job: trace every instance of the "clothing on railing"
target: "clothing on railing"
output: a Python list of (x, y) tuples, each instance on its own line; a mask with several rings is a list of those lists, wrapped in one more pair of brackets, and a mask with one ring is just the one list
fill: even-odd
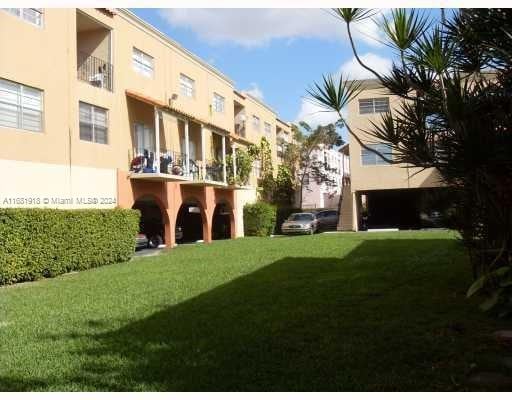
[[(187, 176), (191, 175), (199, 180), (199, 168), (194, 160), (189, 159), (189, 171), (187, 171), (186, 164), (186, 157), (180, 153), (168, 150), (161, 150), (159, 161), (160, 173), (178, 176)], [(157, 171), (156, 156), (154, 151), (149, 149), (134, 149), (134, 157), (130, 164), (130, 170), (137, 173), (156, 173)]]

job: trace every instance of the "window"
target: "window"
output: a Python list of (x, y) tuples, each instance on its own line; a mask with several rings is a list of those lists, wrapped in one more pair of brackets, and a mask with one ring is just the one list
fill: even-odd
[(216, 112), (223, 113), (224, 111), (225, 102), (225, 98), (222, 96), (216, 93), (214, 93), (213, 98), (213, 110)]
[(144, 150), (150, 151), (155, 151), (155, 136), (152, 128), (142, 123), (137, 122), (134, 124), (135, 142), (137, 147), (136, 150), (137, 153), (144, 154)]
[(0, 126), (5, 127), (35, 131), (42, 131), (43, 121), (43, 92), (37, 89), (13, 82), (2, 79), (0, 79)]
[(187, 76), (183, 74), (180, 74), (180, 91), (183, 96), (190, 97), (195, 97), (195, 81)]
[(42, 27), (43, 23), (43, 10), (40, 8), (4, 8), (4, 10), (11, 14), (16, 16), (30, 23), (39, 27)]
[(264, 124), (265, 134), (269, 136), (271, 135), (272, 129), (271, 124), (270, 124), (266, 122)]
[[(363, 148), (361, 151), (362, 165), (388, 165), (389, 163), (376, 154), (368, 150)], [(377, 151), (385, 157), (391, 159), (392, 157), (392, 149), (390, 144), (382, 143), (377, 144), (371, 144), (366, 146), (373, 149)]]
[(385, 97), (381, 98), (359, 99), (359, 114), (369, 114), (387, 112), (389, 111), (389, 97)]
[(82, 102), (79, 102), (79, 109), (80, 138), (81, 140), (104, 144), (108, 144), (108, 117), (106, 109)]
[(260, 118), (255, 115), (252, 116), (253, 127), (256, 131), (260, 131)]
[(154, 77), (154, 59), (149, 55), (141, 51), (134, 47), (132, 55), (132, 63), (134, 70), (144, 76), (149, 77)]

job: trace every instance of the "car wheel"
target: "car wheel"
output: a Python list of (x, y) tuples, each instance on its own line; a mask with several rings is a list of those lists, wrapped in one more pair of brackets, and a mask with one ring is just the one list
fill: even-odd
[(163, 243), (163, 241), (160, 235), (155, 235), (151, 237), (148, 242), (148, 247), (151, 248), (156, 248)]

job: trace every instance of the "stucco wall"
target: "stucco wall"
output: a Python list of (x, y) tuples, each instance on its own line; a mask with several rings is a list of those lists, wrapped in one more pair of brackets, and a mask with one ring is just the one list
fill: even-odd
[(40, 207), (63, 208), (114, 208), (117, 204), (117, 183), (116, 170), (77, 166), (68, 166), (60, 164), (38, 163), (7, 160), (0, 160), (0, 171), (3, 171), (0, 183), (0, 207), (10, 208), (15, 207)]
[[(374, 190), (381, 189), (396, 189), (425, 187), (436, 187), (440, 185), (437, 171), (430, 169), (420, 172), (418, 168), (412, 168), (402, 164), (398, 165), (380, 165), (376, 166), (362, 165), (361, 154), (361, 147), (357, 141), (352, 137), (350, 137), (350, 165), (352, 184), (352, 191)], [(353, 131), (358, 135), (363, 142), (369, 144), (376, 143), (376, 140), (363, 131), (372, 129), (371, 121), (378, 124), (381, 120), (381, 114), (359, 114), (359, 99), (385, 97), (390, 96), (390, 106), (391, 110), (395, 109), (399, 104), (399, 99), (390, 95), (384, 88), (369, 88), (361, 92), (348, 106), (348, 124)]]

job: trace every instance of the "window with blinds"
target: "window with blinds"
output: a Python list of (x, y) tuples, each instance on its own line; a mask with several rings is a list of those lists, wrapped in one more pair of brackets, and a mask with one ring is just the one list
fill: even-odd
[(183, 74), (180, 74), (180, 91), (183, 96), (188, 97), (195, 97), (195, 81), (189, 77)]
[(39, 27), (43, 27), (43, 9), (39, 8), (3, 8), (3, 10), (17, 17), (22, 19), (27, 22)]
[(3, 79), (0, 79), (0, 126), (3, 127), (20, 129), (38, 132), (43, 131), (43, 93), (41, 90)]
[[(362, 165), (388, 165), (390, 164), (381, 157), (373, 152), (362, 147), (361, 151), (361, 155)], [(388, 159), (392, 159), (392, 148), (390, 144), (384, 143), (380, 143), (376, 144), (368, 144), (367, 147), (375, 150), (381, 154)]]
[(256, 131), (260, 131), (260, 118), (258, 116), (254, 115), (252, 117), (252, 123), (253, 127)]
[(154, 61), (153, 57), (141, 51), (134, 47), (132, 55), (132, 63), (134, 70), (144, 76), (151, 78), (154, 76)]
[(388, 112), (389, 110), (389, 97), (382, 97), (384, 98), (379, 98), (359, 99), (359, 114), (368, 114)]
[(265, 134), (268, 136), (270, 136), (272, 131), (272, 128), (270, 123), (265, 122), (264, 125)]
[(79, 102), (79, 114), (80, 136), (81, 140), (104, 144), (108, 144), (108, 113), (106, 109), (82, 102)]
[(222, 96), (216, 93), (214, 93), (213, 98), (213, 110), (216, 112), (222, 113), (224, 112), (225, 104), (225, 98)]
[(143, 154), (145, 150), (149, 152), (155, 152), (155, 136), (152, 128), (142, 123), (136, 122), (134, 125), (135, 136), (135, 140), (137, 147), (137, 152)]

